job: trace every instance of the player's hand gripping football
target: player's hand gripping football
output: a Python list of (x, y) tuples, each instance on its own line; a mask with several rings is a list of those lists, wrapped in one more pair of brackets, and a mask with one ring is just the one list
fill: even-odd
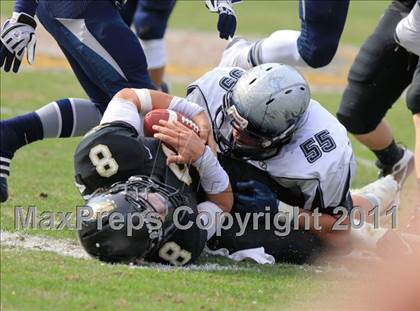
[(153, 125), (153, 129), (158, 133), (154, 133), (154, 137), (171, 146), (176, 150), (178, 154), (168, 156), (167, 160), (167, 164), (175, 163), (180, 164), (189, 164), (195, 161), (204, 153), (205, 145), (201, 138), (193, 131), (178, 121), (173, 122), (169, 122), (165, 120), (160, 120), (158, 125)]
[(9, 72), (11, 68), (16, 73), (19, 69), (26, 48), (27, 51), (27, 59), (29, 64), (33, 64), (36, 44), (36, 38), (35, 29), (37, 25), (33, 17), (24, 13), (13, 13), (12, 18), (7, 20), (4, 24), (1, 31), (0, 60), (0, 68), (3, 67), (5, 72)]

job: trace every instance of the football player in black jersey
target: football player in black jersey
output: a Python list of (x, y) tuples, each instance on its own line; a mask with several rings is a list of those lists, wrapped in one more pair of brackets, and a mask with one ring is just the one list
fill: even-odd
[[(143, 115), (163, 103), (189, 117), (199, 121), (202, 109), (183, 99), (154, 91), (124, 89), (115, 95), (109, 105), (99, 126), (91, 130), (78, 145), (74, 158), (75, 164), (76, 182), (82, 194), (87, 200), (86, 205), (92, 213), (88, 219), (83, 221), (78, 234), (82, 245), (90, 255), (106, 262), (134, 262), (141, 260), (179, 265), (193, 262), (200, 254), (207, 240), (214, 232), (218, 213), (229, 212), (232, 206), (233, 199), (228, 176), (219, 163), (215, 154), (204, 142), (209, 127), (202, 118), (200, 130), (202, 138), (181, 124), (174, 124), (173, 129), (178, 135), (177, 143), (172, 146), (178, 153), (163, 145), (158, 139), (143, 137), (139, 112)], [(207, 196), (201, 203), (197, 204), (198, 181)], [(145, 219), (136, 218), (134, 225), (137, 229), (128, 233), (131, 217), (136, 212)], [(120, 213), (121, 223), (117, 230), (111, 224), (113, 214)], [(188, 167), (189, 164), (196, 169), (198, 179), (191, 177)], [(203, 212), (198, 220), (199, 212)], [(138, 228), (141, 221), (143, 225)]]

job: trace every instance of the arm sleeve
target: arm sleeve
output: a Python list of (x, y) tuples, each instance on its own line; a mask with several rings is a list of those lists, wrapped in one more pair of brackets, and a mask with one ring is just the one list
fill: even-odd
[(21, 13), (25, 13), (31, 16), (34, 16), (38, 5), (37, 1), (33, 0), (16, 0), (14, 10), (14, 12)]
[(229, 184), (229, 177), (226, 172), (220, 164), (217, 158), (210, 149), (207, 145), (202, 156), (191, 164), (196, 168), (198, 173), (200, 177), (200, 182), (202, 187), (207, 194), (216, 194), (220, 193), (224, 191), (228, 188)]
[(170, 103), (168, 109), (178, 112), (191, 119), (193, 118), (204, 110), (201, 106), (184, 98), (182, 98), (174, 96)]

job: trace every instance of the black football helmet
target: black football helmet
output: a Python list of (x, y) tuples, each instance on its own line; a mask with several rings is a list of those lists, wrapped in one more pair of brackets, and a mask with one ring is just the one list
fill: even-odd
[[(105, 192), (95, 195), (86, 202), (85, 211), (89, 213), (89, 219), (82, 221), (77, 233), (82, 246), (91, 256), (105, 262), (116, 263), (135, 263), (142, 260), (157, 249), (163, 243), (170, 238), (177, 228), (173, 221), (173, 214), (175, 209), (180, 206), (188, 206), (189, 202), (176, 189), (149, 177), (140, 175), (131, 177), (128, 181), (114, 184)], [(134, 227), (140, 227), (140, 229), (133, 229), (129, 235), (129, 219)], [(110, 223), (118, 217), (118, 225)], [(181, 213), (177, 216), (179, 220), (186, 216)], [(115, 212), (120, 214), (112, 216)]]

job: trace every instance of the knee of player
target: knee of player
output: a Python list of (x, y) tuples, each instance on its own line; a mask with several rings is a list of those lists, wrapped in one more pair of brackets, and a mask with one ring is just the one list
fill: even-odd
[(407, 106), (412, 113), (416, 114), (420, 113), (420, 84), (417, 84), (413, 83), (408, 89), (406, 95), (406, 102)]
[(341, 124), (346, 128), (346, 130), (352, 134), (356, 135), (360, 135), (368, 133), (374, 130), (378, 124), (377, 123), (367, 119), (359, 115), (353, 114), (341, 113), (343, 112), (338, 111), (336, 115)]
[(305, 60), (310, 67), (314, 68), (320, 68), (326, 66), (331, 62), (335, 55), (337, 48), (337, 46), (328, 45), (326, 46), (317, 47), (311, 55), (311, 57)]
[(162, 22), (162, 18), (158, 15), (150, 14), (136, 14), (134, 20), (134, 26), (138, 37), (143, 40), (148, 40), (159, 39), (163, 38), (164, 33), (166, 28), (166, 23)]
[(361, 90), (351, 84), (350, 84), (343, 93), (338, 111), (336, 114), (337, 118), (347, 131), (355, 135), (367, 134), (376, 128), (382, 119), (387, 110), (388, 109), (378, 109), (375, 105), (371, 105), (369, 97), (367, 98), (361, 97), (360, 94), (363, 90)]
[(313, 68), (318, 68), (323, 67), (327, 65), (331, 62), (335, 55), (337, 50), (338, 44), (338, 40), (334, 37), (329, 37), (327, 36), (318, 41), (319, 40), (312, 40), (317, 42), (311, 42), (311, 45), (305, 44), (298, 44), (299, 54), (300, 52), (301, 56), (308, 65)]

